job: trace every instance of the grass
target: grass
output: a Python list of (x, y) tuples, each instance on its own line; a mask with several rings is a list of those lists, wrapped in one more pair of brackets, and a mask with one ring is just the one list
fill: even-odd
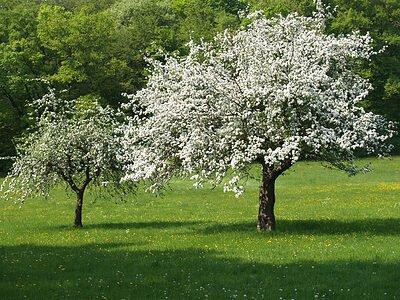
[(5, 201), (0, 203), (0, 299), (50, 299), (71, 298), (94, 299), (192, 298), (229, 299), (233, 298), (302, 299), (322, 298), (333, 299), (400, 299), (400, 156), (389, 160), (373, 160), (374, 172), (349, 178), (344, 174), (322, 168), (318, 163), (301, 163), (292, 171), (277, 181), (277, 232), (270, 234), (256, 232), (257, 194), (258, 181), (250, 180), (244, 197), (237, 199), (230, 193), (225, 194), (219, 189), (193, 190), (188, 181), (175, 181), (162, 198), (142, 192), (123, 203), (101, 200), (96, 202), (86, 201), (84, 209), (84, 229), (72, 229), (74, 201), (60, 189), (55, 190), (50, 200), (27, 201), (21, 208)]

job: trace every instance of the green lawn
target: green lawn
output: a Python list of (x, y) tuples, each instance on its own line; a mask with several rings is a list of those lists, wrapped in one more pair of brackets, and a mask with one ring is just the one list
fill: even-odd
[(79, 298), (84, 299), (106, 298), (110, 299), (147, 298), (224, 298), (311, 299), (315, 298), (342, 299), (400, 299), (400, 156), (389, 160), (372, 160), (374, 172), (349, 178), (344, 174), (323, 168), (317, 163), (302, 163), (277, 181), (277, 232), (272, 234), (256, 232), (257, 194), (257, 181), (249, 181), (247, 193), (237, 200), (231, 193), (223, 194), (221, 188), (194, 190), (188, 181), (175, 181), (162, 198), (142, 192), (127, 199), (127, 203), (99, 200), (94, 203), (87, 199), (84, 209), (84, 229), (72, 229), (74, 199), (72, 195), (65, 195), (62, 189), (54, 191), (51, 199), (27, 201), (22, 207), (4, 201), (0, 202), (0, 299), (36, 298), (41, 299)]

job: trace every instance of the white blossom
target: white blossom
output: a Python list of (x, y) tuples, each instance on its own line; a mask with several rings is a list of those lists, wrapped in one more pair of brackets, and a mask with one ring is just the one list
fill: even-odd
[(237, 32), (225, 31), (217, 36), (212, 43), (189, 43), (189, 54), (183, 58), (167, 56), (163, 62), (151, 60), (152, 73), (145, 88), (129, 98), (134, 108), (143, 107), (142, 118), (136, 118), (123, 129), (125, 135), (122, 142), (124, 152), (119, 158), (124, 163), (125, 173), (124, 180), (152, 179), (152, 188), (159, 188), (173, 176), (190, 176), (200, 185), (205, 179), (219, 184), (228, 172), (233, 178), (225, 184), (225, 189), (241, 194), (243, 190), (240, 179), (252, 163), (262, 163), (268, 170), (279, 172), (288, 168), (300, 159), (316, 159), (325, 161), (350, 173), (363, 170), (355, 167), (353, 160), (357, 151), (378, 154), (388, 153), (389, 147), (384, 142), (393, 135), (393, 125), (377, 115), (365, 112), (359, 104), (368, 94), (373, 86), (354, 71), (360, 60), (367, 60), (376, 53), (371, 46), (371, 38), (369, 34), (362, 35), (358, 32), (338, 36), (324, 33), (327, 10), (319, 4), (319, 9), (310, 18), (293, 13), (268, 19), (260, 12), (250, 15), (251, 23)]
[(17, 146), (18, 154), (10, 172), (2, 186), (5, 191), (3, 196), (20, 201), (33, 194), (46, 196), (53, 185), (61, 181), (65, 181), (74, 192), (84, 191), (89, 182), (105, 186), (111, 181), (118, 182), (120, 177), (116, 176), (122, 168), (120, 164), (116, 159), (116, 153), (120, 149), (115, 131), (118, 123), (114, 112), (110, 107), (103, 108), (97, 102), (89, 103), (89, 107), (80, 108), (79, 100), (66, 101), (57, 96), (52, 88), (49, 93), (31, 105), (36, 117), (34, 124), (20, 140)]

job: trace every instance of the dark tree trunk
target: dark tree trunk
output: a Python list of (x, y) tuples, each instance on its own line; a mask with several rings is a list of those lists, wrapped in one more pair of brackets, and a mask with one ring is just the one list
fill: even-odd
[(274, 231), (276, 228), (276, 224), (274, 212), (275, 196), (275, 184), (276, 176), (271, 172), (267, 169), (267, 167), (263, 164), (262, 176), (262, 180), (260, 188), (259, 201), (258, 225), (258, 229), (262, 231)]
[(82, 217), (83, 199), (84, 191), (82, 190), (78, 192), (77, 193), (77, 199), (75, 213), (75, 217), (74, 226), (77, 227), (83, 227), (82, 221)]

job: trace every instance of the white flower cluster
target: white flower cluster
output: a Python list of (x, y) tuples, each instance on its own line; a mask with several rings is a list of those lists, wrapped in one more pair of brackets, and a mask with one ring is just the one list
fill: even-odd
[(65, 101), (55, 95), (54, 90), (50, 90), (49, 94), (36, 101), (32, 105), (37, 115), (35, 125), (26, 136), (21, 139), (18, 150), (19, 154), (9, 175), (2, 186), (7, 188), (5, 195), (22, 201), (31, 194), (37, 194), (46, 195), (51, 187), (58, 181), (64, 181), (76, 192), (85, 188), (89, 182), (103, 182), (108, 181), (113, 170), (121, 170), (120, 164), (116, 159), (116, 153), (119, 149), (115, 132), (117, 125), (115, 114), (110, 108), (103, 108), (96, 103), (92, 103), (90, 107), (80, 110), (78, 101)]
[(189, 175), (200, 184), (204, 179), (220, 182), (228, 170), (233, 170), (233, 179), (225, 186), (225, 190), (233, 190), (237, 195), (242, 192), (239, 177), (250, 164), (256, 162), (265, 165), (272, 172), (292, 165), (301, 158), (308, 158), (324, 160), (349, 172), (354, 172), (353, 159), (356, 151), (381, 154), (387, 152), (388, 148), (383, 142), (393, 135), (393, 126), (378, 115), (367, 113), (357, 104), (366, 97), (371, 88), (370, 83), (353, 71), (359, 59), (369, 59), (374, 53), (369, 35), (354, 34), (337, 36), (324, 34), (324, 10), (319, 10), (312, 18), (293, 14), (268, 19), (261, 13), (253, 14), (250, 25), (235, 33), (227, 31), (217, 36), (213, 43), (189, 44), (190, 54), (185, 58), (165, 57), (165, 62), (151, 61), (153, 71), (146, 88), (129, 97), (133, 105), (146, 108), (142, 113), (148, 118), (137, 118), (124, 128), (125, 136), (122, 142), (124, 153), (120, 158), (124, 162), (126, 180), (152, 179), (154, 188), (161, 186), (173, 176)]

